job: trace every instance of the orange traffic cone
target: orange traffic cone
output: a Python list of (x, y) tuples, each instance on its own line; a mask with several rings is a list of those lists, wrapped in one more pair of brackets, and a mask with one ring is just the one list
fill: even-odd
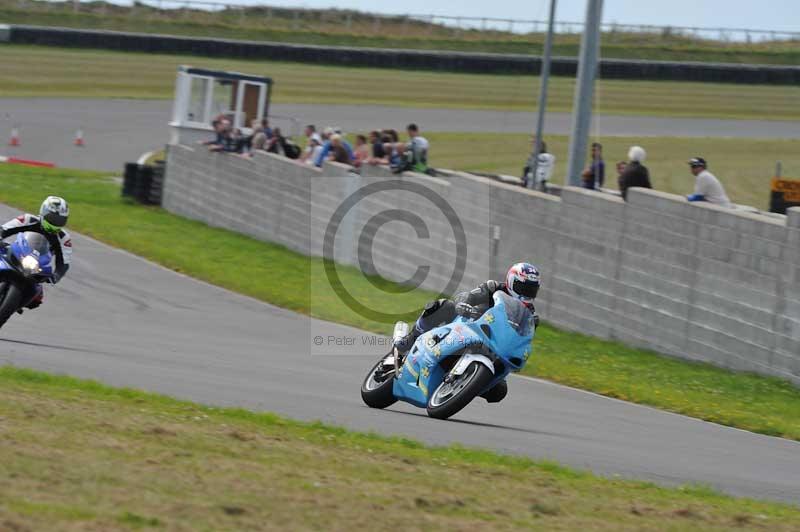
[(74, 141), (74, 145), (78, 147), (83, 147), (84, 145), (83, 131), (80, 127), (78, 130), (76, 130)]
[(19, 132), (17, 127), (13, 127), (11, 131), (11, 136), (9, 142), (9, 146), (16, 147), (21, 145), (20, 139)]

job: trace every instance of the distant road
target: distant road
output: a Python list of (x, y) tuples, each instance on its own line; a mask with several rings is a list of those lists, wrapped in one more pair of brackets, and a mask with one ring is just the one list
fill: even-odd
[[(51, 161), (62, 167), (105, 170), (121, 170), (123, 162), (136, 160), (141, 153), (160, 147), (167, 141), (169, 132), (167, 124), (171, 115), (172, 101), (157, 100), (15, 99), (0, 99), (0, 155), (13, 155)], [(534, 113), (514, 111), (491, 111), (344, 105), (274, 104), (271, 111), (276, 117), (272, 122), (292, 133), (298, 133), (303, 124), (313, 123), (319, 126), (338, 125), (351, 132), (390, 127), (402, 130), (410, 122), (417, 122), (424, 131), (442, 131), (526, 133), (531, 131), (535, 122)], [(596, 115), (594, 130), (601, 136), (662, 136), (772, 138), (800, 138), (800, 122), (677, 118)], [(549, 134), (568, 134), (571, 127), (570, 113), (548, 113), (545, 131)], [(20, 125), (22, 145), (18, 148), (7, 148), (7, 140), (14, 125)], [(86, 144), (84, 148), (75, 148), (72, 143), (77, 128), (83, 128)]]

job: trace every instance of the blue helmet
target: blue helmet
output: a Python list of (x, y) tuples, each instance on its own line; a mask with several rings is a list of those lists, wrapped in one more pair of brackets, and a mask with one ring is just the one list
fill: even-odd
[(540, 273), (537, 267), (529, 263), (523, 262), (512, 265), (508, 271), (506, 278), (506, 287), (509, 294), (526, 304), (526, 306), (530, 306), (535, 298), (541, 285), (540, 280)]

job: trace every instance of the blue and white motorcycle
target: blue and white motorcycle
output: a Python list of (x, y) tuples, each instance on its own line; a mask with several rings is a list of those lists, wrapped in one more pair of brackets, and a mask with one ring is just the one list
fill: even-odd
[[(407, 354), (402, 354), (395, 348), (372, 368), (362, 384), (361, 393), (364, 402), (372, 408), (385, 408), (400, 400), (427, 410), (428, 416), (445, 420), (463, 409), (476, 397), (481, 396), (491, 403), (501, 400), (506, 394), (506, 379), (509, 373), (520, 371), (527, 363), (535, 331), (533, 315), (520, 301), (498, 290), (493, 297), (495, 305), (474, 321), (459, 316), (451, 323), (431, 330), (420, 336)], [(410, 328), (406, 322), (397, 322), (393, 336), (395, 340), (404, 336)]]
[(10, 245), (4, 242), (0, 243), (0, 327), (2, 327), (15, 312), (30, 301), (38, 293), (38, 285), (52, 280), (54, 258), (47, 240), (44, 235), (34, 232), (17, 233), (15, 240)]

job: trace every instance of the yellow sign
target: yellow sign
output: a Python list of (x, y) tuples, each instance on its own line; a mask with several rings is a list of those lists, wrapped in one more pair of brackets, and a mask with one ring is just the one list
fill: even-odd
[(773, 178), (772, 183), (772, 191), (782, 193), (784, 201), (789, 202), (800, 202), (800, 180)]

